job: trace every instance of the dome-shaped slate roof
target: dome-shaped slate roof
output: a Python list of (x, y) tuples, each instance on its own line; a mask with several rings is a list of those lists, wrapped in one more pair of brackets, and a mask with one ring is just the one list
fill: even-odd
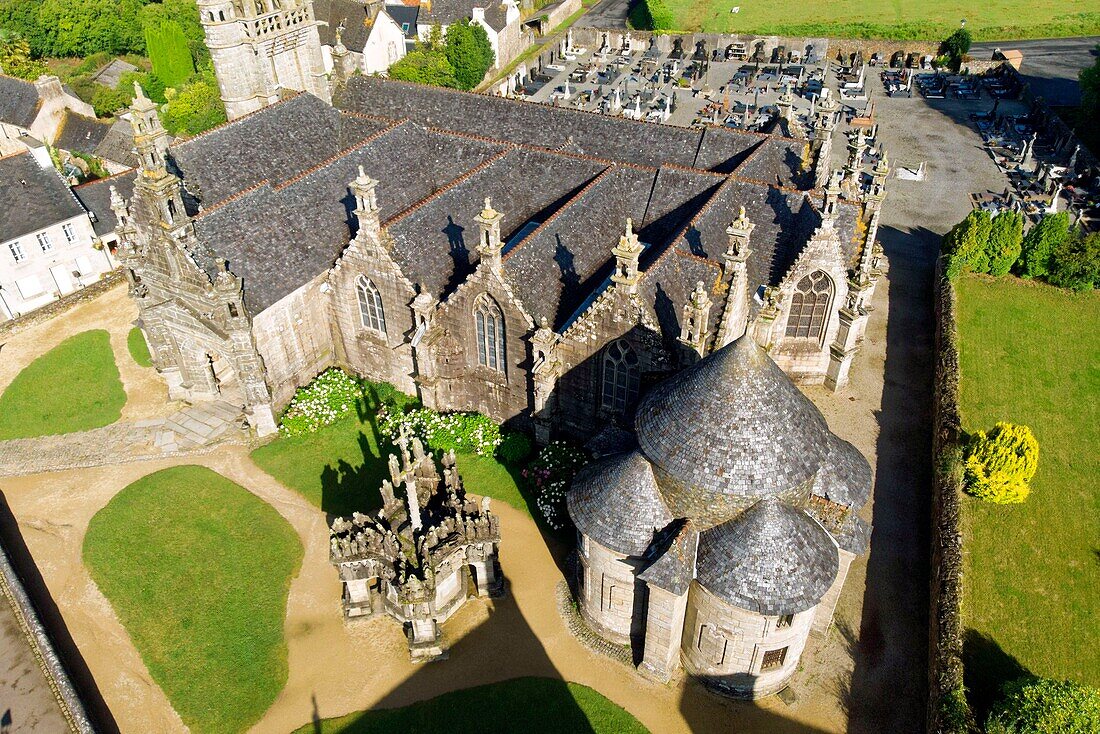
[(586, 536), (612, 550), (628, 555), (640, 555), (646, 551), (654, 537), (654, 531), (665, 527), (674, 519), (661, 499), (650, 463), (636, 451), (607, 457), (588, 465), (577, 474), (567, 495), (568, 511), (575, 525)]
[(836, 545), (826, 530), (804, 512), (773, 498), (759, 501), (737, 518), (703, 532), (700, 537), (697, 561), (697, 580), (704, 588), (730, 604), (766, 615), (794, 614), (809, 609), (818, 603), (835, 580), (839, 567), (839, 555)]
[(871, 468), (866, 458), (850, 443), (830, 433), (825, 458), (814, 484), (813, 493), (833, 502), (857, 509), (862, 507), (869, 500), (872, 483), (872, 475)]
[(687, 517), (706, 527), (726, 521), (762, 497), (776, 496), (794, 501), (818, 472), (829, 453), (834, 437), (820, 412), (752, 338), (746, 335), (656, 386), (640, 402), (634, 423), (641, 452), (653, 463), (655, 476), (666, 504), (676, 517)]

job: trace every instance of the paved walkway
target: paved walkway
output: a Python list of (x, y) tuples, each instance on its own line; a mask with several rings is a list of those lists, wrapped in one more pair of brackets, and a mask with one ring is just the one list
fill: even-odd
[(191, 405), (164, 418), (155, 418), (129, 422), (125, 421), (84, 432), (0, 441), (0, 476), (17, 476), (52, 471), (126, 463), (173, 456), (203, 453), (222, 443), (248, 443), (250, 438), (244, 427), (241, 410), (222, 401)]

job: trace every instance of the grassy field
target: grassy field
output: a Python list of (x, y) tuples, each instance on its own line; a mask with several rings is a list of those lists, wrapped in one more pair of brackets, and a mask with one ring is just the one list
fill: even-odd
[[(354, 511), (369, 512), (382, 506), (379, 490), (382, 480), (389, 476), (386, 459), (379, 450), (379, 436), (371, 420), (363, 421), (353, 414), (313, 434), (293, 437), (281, 436), (252, 452), (252, 458), (261, 468), (326, 512), (344, 516)], [(489, 496), (526, 512), (531, 512), (513, 475), (504, 465), (489, 457), (458, 454), (458, 465), (466, 490), (472, 493)]]
[(26, 366), (0, 396), (0, 440), (75, 432), (106, 426), (118, 420), (126, 400), (107, 330), (90, 330), (70, 337)]
[[(941, 40), (958, 27), (963, 18), (976, 40), (991, 40), (1092, 35), (1100, 32), (1100, 12), (1094, 0), (928, 0), (919, 3), (896, 0), (890, 2), (868, 3), (861, 0), (832, 0), (807, 3), (796, 0), (769, 2), (757, 0), (664, 0), (672, 12), (679, 30), (731, 33), (751, 33), (793, 36), (826, 36), (840, 38), (895, 38)], [(735, 14), (730, 12), (735, 6), (741, 9)]]
[(128, 350), (132, 358), (139, 366), (146, 367), (152, 367), (152, 362), (151, 357), (147, 343), (140, 328), (135, 327), (128, 333), (127, 344)]
[(961, 403), (966, 431), (987, 429), (1002, 420), (1031, 426), (1040, 444), (1039, 468), (1029, 497), (1023, 505), (998, 506), (967, 497), (963, 516), (966, 555), (964, 604), (968, 682), (980, 709), (989, 702), (998, 683), (1025, 670), (1040, 675), (1100, 685), (1100, 413), (1100, 293), (1076, 294), (1020, 280), (970, 277), (961, 279), (958, 294), (961, 364)]
[(83, 547), (84, 562), (123, 623), (153, 677), (192, 732), (215, 733), (243, 732), (265, 712), (286, 683), (288, 666), (284, 622), (289, 585), (300, 564), (303, 550), (295, 532), (273, 508), (231, 481), (202, 466), (179, 466), (155, 472), (127, 486), (92, 518)]
[(491, 734), (509, 732), (531, 734), (647, 734), (648, 730), (629, 713), (587, 686), (544, 678), (519, 678), (491, 685), (481, 686), (451, 693), (403, 708), (368, 711), (301, 727), (295, 734), (392, 734), (396, 732), (446, 732), (450, 734)]

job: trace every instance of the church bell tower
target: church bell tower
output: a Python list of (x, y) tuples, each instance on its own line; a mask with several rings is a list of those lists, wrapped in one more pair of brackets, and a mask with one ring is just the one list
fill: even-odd
[(308, 92), (326, 101), (331, 102), (331, 93), (325, 71), (316, 19), (311, 0), (198, 0), (198, 9), (228, 118), (232, 120), (278, 101), (281, 92), (288, 90)]

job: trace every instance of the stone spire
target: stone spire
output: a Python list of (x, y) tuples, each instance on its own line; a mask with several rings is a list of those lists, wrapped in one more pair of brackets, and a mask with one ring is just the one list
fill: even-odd
[(748, 284), (747, 262), (751, 253), (750, 237), (755, 226), (747, 217), (744, 206), (740, 206), (739, 217), (727, 226), (728, 243), (726, 251), (723, 256), (723, 282), (727, 285), (726, 303), (722, 315), (716, 342), (716, 348), (720, 348), (740, 337), (745, 331), (747, 323), (749, 289)]
[(858, 128), (847, 133), (848, 143), (848, 156), (844, 171), (844, 184), (850, 187), (853, 191), (858, 190), (864, 154), (867, 146), (863, 128)]
[(778, 109), (780, 118), (789, 122), (793, 120), (793, 97), (789, 84), (784, 84), (782, 93), (779, 97), (776, 104)]
[(480, 234), (477, 250), (481, 260), (490, 270), (496, 273), (500, 273), (502, 269), (502, 254), (503, 245), (500, 226), (502, 217), (501, 213), (493, 209), (490, 198), (486, 197), (484, 203), (484, 207), (475, 219), (479, 226)]
[(841, 182), (842, 172), (838, 171), (831, 171), (828, 180), (828, 185), (825, 189), (823, 196), (822, 209), (821, 214), (823, 227), (832, 228), (837, 217), (841, 190)]
[(679, 339), (680, 343), (689, 348), (700, 357), (705, 355), (709, 315), (712, 303), (702, 281), (697, 281), (696, 285), (683, 309), (682, 329)]
[(829, 89), (823, 87), (820, 100), (814, 106), (811, 122), (813, 137), (812, 147), (815, 154), (815, 186), (820, 187), (826, 184), (831, 171), (831, 156), (832, 138), (837, 122), (836, 113), (838, 106)]
[(373, 237), (375, 242), (378, 242), (380, 235), (380, 228), (379, 209), (376, 196), (376, 189), (378, 181), (368, 176), (365, 172), (363, 166), (358, 166), (358, 175), (348, 186), (355, 199), (355, 207), (354, 212), (359, 226), (357, 238), (361, 238), (365, 236)]
[(625, 231), (620, 238), (618, 245), (611, 250), (616, 259), (616, 270), (610, 279), (615, 283), (623, 286), (629, 294), (637, 293), (637, 286), (640, 278), (639, 267), (639, 261), (640, 255), (644, 249), (633, 229), (632, 219), (627, 217)]
[(140, 167), (144, 175), (151, 178), (156, 178), (165, 173), (168, 134), (162, 125), (157, 110), (157, 105), (145, 95), (139, 83), (134, 81), (135, 94), (130, 107), (134, 136), (134, 143), (140, 159)]
[(116, 218), (119, 228), (127, 227), (129, 223), (129, 210), (124, 200), (114, 185), (109, 186), (110, 198), (110, 207)]

